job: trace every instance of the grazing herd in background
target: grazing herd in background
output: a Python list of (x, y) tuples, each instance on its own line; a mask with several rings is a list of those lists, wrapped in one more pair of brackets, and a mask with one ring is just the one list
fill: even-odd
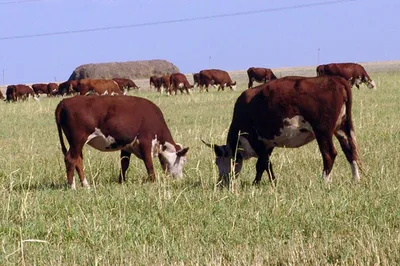
[[(241, 93), (234, 106), (233, 116), (229, 129), (226, 144), (219, 146), (202, 141), (214, 150), (221, 183), (228, 185), (231, 177), (240, 173), (243, 161), (252, 157), (258, 158), (256, 164), (256, 176), (252, 184), (259, 184), (264, 170), (272, 181), (276, 180), (269, 157), (275, 147), (297, 148), (316, 140), (323, 160), (322, 178), (329, 183), (331, 179), (331, 172), (337, 152), (333, 144), (333, 135), (337, 138), (351, 168), (354, 180), (360, 181), (359, 171), (361, 163), (358, 153), (352, 118), (352, 86), (364, 83), (370, 88), (375, 88), (375, 84), (361, 65), (353, 63), (338, 63), (317, 66), (317, 77), (288, 76), (278, 79), (271, 69), (250, 67), (247, 71), (249, 80), (248, 89)], [(76, 169), (83, 187), (90, 187), (83, 173), (82, 147), (87, 144), (101, 151), (120, 151), (121, 161), (120, 182), (126, 181), (126, 173), (132, 153), (144, 161), (148, 174), (149, 181), (155, 182), (153, 157), (158, 157), (164, 171), (177, 177), (181, 177), (188, 149), (177, 143), (173, 139), (160, 109), (153, 103), (143, 98), (124, 95), (126, 90), (139, 88), (131, 79), (84, 79), (67, 81), (60, 84), (34, 84), (31, 88), (25, 85), (11, 85), (7, 87), (5, 100), (14, 101), (35, 95), (44, 94), (50, 96), (74, 94), (83, 95), (102, 95), (104, 96), (72, 97), (62, 100), (57, 106), (55, 116), (67, 173), (67, 183), (75, 189), (73, 174)], [(193, 86), (182, 72), (150, 77), (150, 87), (161, 93), (164, 91), (169, 95), (178, 91), (189, 93), (193, 87), (208, 91), (210, 84), (222, 91), (226, 86), (235, 91), (236, 84), (225, 70), (209, 69), (193, 74)], [(62, 131), (70, 146), (68, 150), (65, 145)], [(254, 81), (263, 84), (253, 88)]]

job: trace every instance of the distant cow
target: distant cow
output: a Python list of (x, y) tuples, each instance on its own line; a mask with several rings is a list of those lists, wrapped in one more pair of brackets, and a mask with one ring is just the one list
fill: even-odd
[(47, 84), (41, 83), (36, 83), (38, 84), (34, 84), (33, 83), (32, 88), (37, 97), (40, 97), (40, 94), (47, 94), (45, 95), (50, 96), (51, 93), (49, 92)]
[(193, 82), (194, 80), (193, 86), (195, 87), (199, 87), (200, 81), (200, 74), (198, 73), (193, 73)]
[(170, 84), (170, 76), (172, 75), (166, 74), (168, 75), (163, 75), (161, 78), (161, 92), (163, 87), (167, 93), (169, 92)]
[(265, 83), (271, 80), (277, 79), (277, 78), (271, 69), (267, 68), (260, 68), (250, 67), (247, 71), (248, 76), (249, 80), (248, 87), (249, 88), (253, 87), (253, 82), (255, 81), (259, 83)]
[(78, 83), (78, 80), (69, 80), (71, 81), (66, 81), (59, 84), (58, 88), (58, 92), (57, 94), (62, 96), (64, 95), (68, 95), (72, 94), (76, 92), (76, 88)]
[(7, 86), (6, 93), (6, 101), (10, 102), (11, 101), (16, 102), (14, 101), (21, 100), (25, 100), (30, 96), (34, 97), (34, 91), (29, 86), (21, 84), (17, 85), (11, 85)]
[(151, 76), (150, 79), (150, 88), (156, 88), (157, 92), (163, 93), (162, 92), (161, 88), (162, 82), (162, 78), (159, 76)]
[(75, 90), (81, 95), (95, 94), (100, 95), (114, 95), (123, 94), (118, 85), (115, 81), (108, 79), (81, 79), (77, 81), (76, 89)]
[(170, 75), (170, 88), (168, 92), (169, 95), (172, 95), (172, 90), (174, 90), (175, 94), (176, 96), (178, 88), (183, 94), (183, 90), (186, 90), (187, 94), (190, 94), (190, 89), (193, 88), (193, 85), (190, 85), (185, 75), (181, 73), (174, 73)]
[(232, 81), (228, 73), (225, 71), (217, 69), (207, 69), (209, 70), (204, 70), (200, 71), (199, 76), (200, 74), (200, 86), (206, 87), (205, 88), (208, 93), (208, 89), (209, 85), (213, 85), (214, 86), (219, 85), (218, 91), (223, 89), (227, 86), (231, 88), (231, 90), (235, 90), (236, 88), (236, 82), (232, 82)]
[(231, 160), (235, 160), (235, 167), (233, 171), (236, 175), (241, 171), (243, 160), (253, 157), (257, 157), (256, 174), (253, 184), (258, 184), (265, 170), (272, 182), (275, 178), (270, 161), (270, 155), (275, 147), (298, 148), (316, 139), (323, 159), (323, 168), (322, 177), (329, 183), (334, 160), (337, 154), (332, 140), (333, 134), (337, 138), (346, 157), (351, 166), (353, 178), (357, 181), (360, 179), (358, 169), (360, 165), (352, 119), (352, 92), (348, 83), (345, 79), (336, 76), (332, 77), (323, 76), (311, 78), (297, 77), (287, 77), (271, 81), (265, 84), (243, 92), (236, 101), (231, 124), (228, 133), (226, 145), (221, 146), (206, 144), (214, 147), (219, 174), (222, 181), (229, 182), (229, 175), (231, 171)]
[(351, 87), (355, 85), (358, 89), (361, 83), (365, 83), (368, 88), (372, 89), (376, 88), (375, 82), (370, 78), (364, 67), (359, 64), (355, 63), (332, 63), (324, 65), (317, 67), (317, 75), (319, 76), (323, 75), (330, 76), (340, 76), (344, 78), (350, 82)]
[[(65, 99), (58, 104), (55, 114), (59, 137), (67, 171), (67, 183), (75, 190), (74, 170), (77, 170), (81, 183), (85, 187), (90, 187), (84, 176), (82, 150), (84, 145), (87, 144), (101, 151), (121, 151), (121, 169), (119, 179), (120, 183), (126, 180), (126, 171), (129, 165), (131, 152), (144, 161), (150, 181), (155, 182), (155, 175), (153, 165), (153, 158), (158, 156), (159, 160), (164, 171), (176, 177), (181, 177), (186, 158), (185, 156), (189, 148), (184, 148), (179, 144), (175, 143), (168, 128), (161, 111), (155, 104), (146, 99), (132, 96), (98, 96), (78, 96)], [(67, 139), (70, 146), (68, 152), (65, 146), (62, 131)]]
[(118, 85), (121, 91), (124, 91), (126, 89), (128, 91), (132, 89), (136, 89), (139, 90), (139, 88), (135, 83), (133, 80), (126, 78), (115, 78), (111, 79), (114, 80)]
[(49, 90), (50, 95), (56, 95), (58, 90), (59, 85), (56, 83), (48, 83), (47, 86), (48, 92)]
[(6, 98), (3, 96), (1, 89), (0, 92), (0, 99), (3, 100)]

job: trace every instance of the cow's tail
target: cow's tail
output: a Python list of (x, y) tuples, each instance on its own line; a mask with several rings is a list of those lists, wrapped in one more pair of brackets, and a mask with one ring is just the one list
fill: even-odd
[(58, 132), (60, 142), (62, 151), (64, 155), (68, 152), (67, 151), (64, 141), (62, 132), (61, 121), (61, 113), (63, 109), (63, 106), (64, 104), (62, 100), (58, 105), (56, 109), (55, 114), (56, 121)]
[(353, 159), (356, 163), (360, 170), (363, 174), (365, 173), (363, 165), (358, 151), (356, 138), (354, 128), (352, 117), (352, 91), (350, 86), (347, 82), (343, 82), (347, 96), (346, 105), (346, 115), (345, 130), (347, 131), (349, 138), (349, 144), (351, 152)]

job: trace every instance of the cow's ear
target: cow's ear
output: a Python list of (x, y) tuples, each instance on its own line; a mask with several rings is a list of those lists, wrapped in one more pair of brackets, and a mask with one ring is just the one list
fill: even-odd
[(189, 149), (189, 147), (182, 149), (177, 152), (176, 153), (178, 157), (185, 156)]
[(214, 150), (217, 157), (223, 157), (225, 155), (225, 151), (224, 146), (214, 145)]

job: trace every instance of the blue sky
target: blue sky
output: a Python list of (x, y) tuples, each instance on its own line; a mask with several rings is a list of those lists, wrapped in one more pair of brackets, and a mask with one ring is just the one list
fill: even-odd
[[(399, 17), (400, 1), (390, 0), (358, 0), (329, 5), (292, 9), (241, 16), (237, 16), (123, 29), (29, 38), (0, 40), (0, 74), (4, 71), (4, 83), (8, 84), (59, 81), (66, 80), (77, 66), (88, 63), (157, 59), (166, 59), (178, 66), (182, 73), (196, 72), (208, 68), (218, 68), (226, 70), (244, 70), (251, 66), (269, 67), (270, 68), (317, 65), (319, 49), (319, 63), (338, 62), (366, 62), (396, 60), (400, 60), (400, 21)], [(269, 0), (204, 0), (198, 1), (184, 0), (47, 0), (16, 4), (1, 4), (13, 0), (0, 0), (0, 39), (5, 37), (137, 24), (222, 14), (327, 2), (326, 0)], [(0, 84), (3, 80), (0, 76)]]

